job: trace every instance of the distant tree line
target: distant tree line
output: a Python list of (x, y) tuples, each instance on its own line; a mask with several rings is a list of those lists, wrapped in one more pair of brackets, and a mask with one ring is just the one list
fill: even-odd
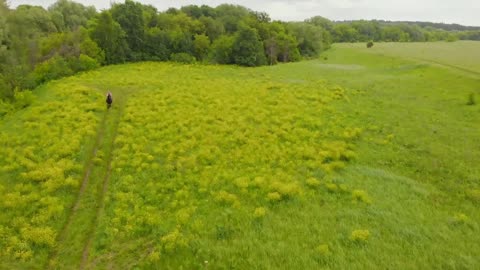
[(303, 22), (291, 22), (273, 21), (266, 13), (253, 11), (242, 6), (223, 4), (216, 7), (190, 5), (179, 9), (173, 8), (160, 12), (155, 7), (128, 0), (123, 3), (113, 3), (110, 9), (99, 12), (95, 9), (69, 0), (59, 0), (47, 9), (37, 6), (21, 5), (14, 9), (9, 8), (6, 0), (0, 0), (0, 106), (5, 101), (26, 98), (21, 90), (34, 88), (44, 82), (106, 65), (140, 61), (173, 61), (187, 63), (199, 62), (204, 63), (231, 64), (246, 66), (272, 65), (282, 62), (290, 62), (317, 56), (334, 42), (390, 41), (396, 42), (468, 39), (480, 40), (480, 30), (473, 28), (454, 28), (453, 32), (431, 24), (367, 21), (334, 22), (322, 17), (314, 17)]
[(272, 65), (281, 62), (289, 62), (316, 56), (331, 45), (329, 34), (323, 27), (305, 22), (290, 22), (272, 21), (267, 13), (253, 11), (241, 6), (224, 4), (214, 8), (207, 6), (186, 6), (179, 9), (172, 8), (160, 13), (155, 7), (128, 0), (113, 4), (110, 9), (97, 12), (94, 7), (90, 7), (68, 0), (59, 0), (47, 9), (37, 6), (21, 5), (14, 9), (9, 8), (6, 0), (0, 0), (0, 100), (14, 99), (16, 93), (23, 89), (31, 89), (47, 81), (105, 65), (139, 61), (175, 61), (187, 63), (202, 62), (248, 66)]
[(324, 27), (331, 35), (333, 42), (365, 42), (369, 41), (384, 42), (420, 42), (443, 41), (470, 40), (480, 40), (480, 27), (461, 26), (456, 24), (448, 24), (421, 22), (397, 22), (370, 20), (344, 21), (339, 21), (333, 22), (321, 17), (315, 17), (306, 21)]

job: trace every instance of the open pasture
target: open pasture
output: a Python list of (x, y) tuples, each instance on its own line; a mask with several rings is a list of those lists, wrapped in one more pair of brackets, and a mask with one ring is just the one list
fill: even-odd
[(415, 62), (420, 62), (447, 67), (456, 70), (467, 72), (478, 77), (480, 74), (480, 42), (476, 41), (459, 41), (455, 42), (428, 42), (406, 43), (376, 43), (372, 48), (368, 49), (363, 43), (349, 44), (347, 43), (334, 45), (337, 48), (354, 48), (357, 52), (368, 53), (383, 56), (397, 58), (409, 59)]
[[(46, 84), (35, 91), (37, 99), (31, 106), (0, 120), (0, 196), (0, 258), (4, 269), (318, 269), (477, 269), (480, 265), (479, 209), (480, 110), (478, 105), (466, 106), (468, 94), (478, 90), (479, 80), (470, 73), (447, 65), (460, 65), (452, 62), (429, 63), (399, 54), (374, 53), (356, 45), (336, 45), (317, 60), (260, 68), (144, 63), (111, 66)], [(105, 107), (103, 92), (113, 92), (114, 106), (108, 112)], [(467, 62), (462, 68), (476, 70)]]

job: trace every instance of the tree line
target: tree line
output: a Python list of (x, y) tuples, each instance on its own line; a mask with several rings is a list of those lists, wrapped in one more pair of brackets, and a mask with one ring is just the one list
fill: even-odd
[(319, 17), (314, 17), (308, 21), (319, 24), (327, 28), (332, 36), (333, 42), (366, 42), (370, 41), (381, 42), (421, 42), (444, 41), (469, 40), (480, 40), (480, 27), (475, 27), (461, 26), (454, 24), (448, 24), (421, 22), (396, 22), (372, 20), (342, 21), (332, 22), (326, 19)]
[[(272, 65), (282, 62), (290, 62), (317, 56), (334, 42), (390, 41), (395, 42), (471, 39), (480, 39), (480, 30), (449, 31), (427, 25), (401, 23), (395, 24), (378, 21), (335, 22), (319, 16), (300, 22), (285, 22), (272, 20), (267, 13), (254, 11), (238, 5), (224, 4), (214, 7), (192, 5), (160, 11), (151, 5), (146, 5), (130, 0), (120, 3), (115, 3), (107, 10), (98, 11), (93, 7), (67, 0), (59, 0), (46, 9), (39, 6), (21, 5), (14, 9), (9, 8), (6, 0), (0, 0), (0, 102), (25, 99), (27, 95), (21, 90), (32, 89), (47, 81), (106, 65), (140, 61), (173, 61), (185, 63), (199, 62), (204, 63), (231, 64), (246, 66)], [(18, 104), (29, 103), (24, 101)]]

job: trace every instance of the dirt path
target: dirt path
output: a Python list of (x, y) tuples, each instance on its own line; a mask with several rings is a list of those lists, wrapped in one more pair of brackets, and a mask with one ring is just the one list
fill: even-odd
[(410, 59), (414, 59), (414, 60), (432, 64), (443, 67), (456, 70), (459, 71), (469, 74), (469, 75), (478, 76), (480, 75), (480, 72), (466, 68), (440, 62), (433, 60), (425, 59), (423, 58), (413, 57)]
[[(79, 208), (86, 189), (90, 181), (90, 177), (94, 164), (93, 160), (97, 155), (99, 148), (103, 141), (103, 137), (105, 132), (106, 126), (105, 125), (109, 111), (106, 111), (103, 115), (101, 122), (100, 122), (92, 152), (86, 164), (82, 180), (81, 186), (78, 193), (74, 203), (68, 215), (67, 220), (61, 230), (57, 238), (57, 243), (62, 243), (65, 239), (70, 227)], [(54, 266), (50, 263), (56, 260), (58, 256), (59, 249), (55, 248), (53, 252), (50, 255), (47, 261), (46, 269), (50, 269)]]
[(123, 114), (123, 110), (125, 102), (123, 99), (116, 103), (119, 109), (116, 113), (112, 118), (112, 128), (110, 136), (111, 136), (109, 144), (107, 149), (109, 150), (107, 154), (107, 164), (102, 183), (102, 189), (97, 199), (98, 206), (96, 212), (96, 214), (86, 240), (85, 240), (82, 253), (82, 258), (79, 269), (86, 269), (88, 266), (90, 251), (92, 247), (94, 241), (97, 228), (105, 207), (105, 195), (107, 194), (110, 180), (112, 159), (113, 159), (114, 144), (117, 134), (118, 126), (120, 122), (120, 119)]
[(119, 90), (114, 103), (112, 107), (104, 112), (101, 120), (98, 125), (96, 137), (91, 151), (85, 163), (84, 171), (81, 185), (74, 202), (69, 212), (65, 223), (57, 237), (56, 246), (50, 254), (44, 268), (47, 269), (84, 269), (88, 267), (89, 257), (90, 251), (93, 245), (97, 228), (105, 207), (105, 196), (108, 191), (108, 187), (110, 182), (111, 164), (113, 159), (114, 143), (117, 133), (118, 126), (120, 122), (125, 102), (123, 91)]

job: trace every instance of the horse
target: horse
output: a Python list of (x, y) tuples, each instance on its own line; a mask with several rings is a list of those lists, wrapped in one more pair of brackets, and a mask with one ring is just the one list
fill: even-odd
[(107, 95), (106, 101), (107, 105), (107, 109), (109, 109), (111, 106), (113, 102), (113, 98), (111, 92), (108, 92)]

